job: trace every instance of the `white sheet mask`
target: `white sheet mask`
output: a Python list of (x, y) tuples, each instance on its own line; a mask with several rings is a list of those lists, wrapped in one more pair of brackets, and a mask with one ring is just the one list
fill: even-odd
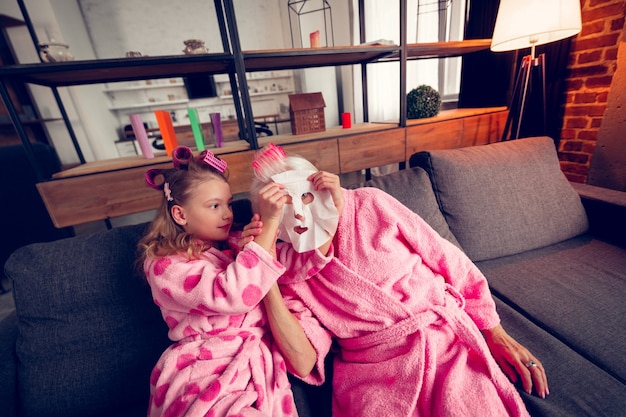
[(274, 175), (271, 180), (285, 186), (285, 192), (291, 196), (291, 204), (286, 204), (283, 208), (283, 216), (279, 230), (278, 239), (291, 243), (297, 252), (302, 253), (316, 249), (326, 242), (336, 231), (338, 223), (338, 213), (329, 190), (316, 191), (311, 181), (306, 179), (316, 171), (302, 170), (293, 170)]

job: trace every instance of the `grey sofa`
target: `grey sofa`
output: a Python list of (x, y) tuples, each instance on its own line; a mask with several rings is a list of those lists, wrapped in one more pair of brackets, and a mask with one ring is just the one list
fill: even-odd
[[(626, 194), (577, 184), (574, 189), (560, 172), (553, 142), (550, 138), (532, 138), (477, 147), (421, 153), (412, 156), (410, 168), (357, 185), (383, 188), (419, 214), (441, 234), (463, 249), (487, 275), (504, 327), (543, 361), (548, 373), (551, 394), (544, 400), (521, 393), (533, 416), (625, 416), (626, 405), (625, 316), (626, 272), (626, 237), (623, 221), (626, 211)], [(16, 251), (5, 265), (5, 272), (12, 279), (17, 312), (0, 323), (0, 401), (3, 416), (145, 416), (150, 369), (168, 342), (160, 313), (151, 300), (149, 289), (133, 264), (136, 244), (146, 225), (135, 225), (87, 236), (29, 245)], [(329, 416), (330, 384), (313, 388), (293, 379), (300, 415)], [(248, 210), (237, 210), (246, 219)]]

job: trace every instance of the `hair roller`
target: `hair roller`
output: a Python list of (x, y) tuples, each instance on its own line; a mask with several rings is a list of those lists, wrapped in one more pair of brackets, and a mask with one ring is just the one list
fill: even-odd
[(270, 143), (256, 152), (254, 160), (252, 164), (256, 178), (265, 183), (270, 181), (272, 175), (278, 174), (287, 170), (286, 159), (286, 154), (282, 147), (278, 146), (273, 143)]
[[(162, 170), (158, 169), (151, 169), (146, 172), (145, 176), (145, 180), (148, 186), (156, 190), (163, 190), (163, 188), (165, 181)], [(159, 181), (159, 177), (161, 177), (160, 179)]]
[(197, 161), (202, 163), (208, 151), (206, 150), (204, 150), (200, 152), (196, 158)]
[(219, 172), (223, 174), (227, 167), (227, 163), (223, 160), (216, 156), (212, 151), (205, 150), (197, 157), (198, 162), (201, 162), (207, 164)]
[(178, 169), (183, 166), (188, 166), (189, 162), (193, 157), (192, 151), (189, 147), (183, 146), (178, 146), (173, 150), (172, 155), (173, 162), (174, 168)]

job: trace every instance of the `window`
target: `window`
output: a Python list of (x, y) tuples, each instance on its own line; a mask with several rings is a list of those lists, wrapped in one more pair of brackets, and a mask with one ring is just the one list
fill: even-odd
[[(409, 0), (407, 15), (407, 43), (435, 42), (440, 41), (462, 40), (464, 31), (465, 1), (444, 0)], [(427, 84), (439, 91), (445, 103), (455, 103), (458, 99), (461, 70), (461, 57), (452, 58), (411, 60), (407, 64), (407, 92), (421, 84)], [(368, 84), (369, 120), (374, 121), (399, 119), (399, 62), (370, 65), (367, 69)], [(388, 40), (399, 45), (400, 3), (377, 0), (361, 0), (365, 8), (365, 41)], [(357, 98), (361, 96), (360, 76), (356, 73), (354, 78), (355, 98), (355, 108), (360, 105)], [(353, 34), (354, 44), (359, 44), (358, 12), (354, 12), (355, 21)], [(353, 10), (358, 11), (359, 0), (353, 0)]]

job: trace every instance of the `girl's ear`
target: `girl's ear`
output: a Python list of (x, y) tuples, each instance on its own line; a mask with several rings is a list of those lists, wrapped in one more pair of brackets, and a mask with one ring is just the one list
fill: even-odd
[(170, 210), (171, 212), (172, 217), (177, 224), (181, 226), (185, 226), (187, 223), (185, 216), (184, 209), (179, 205), (173, 205)]

